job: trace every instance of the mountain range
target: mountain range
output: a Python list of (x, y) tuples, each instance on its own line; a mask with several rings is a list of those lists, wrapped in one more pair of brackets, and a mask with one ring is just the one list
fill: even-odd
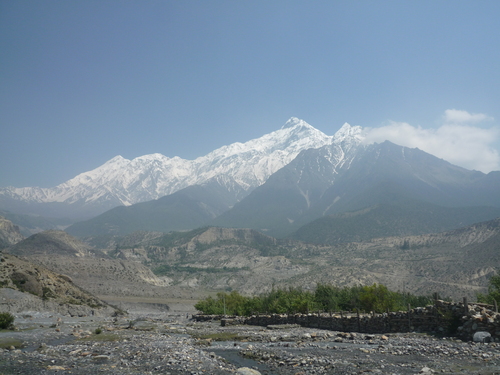
[(65, 228), (67, 232), (78, 237), (123, 235), (139, 230), (164, 232), (189, 230), (204, 226), (212, 226), (255, 229), (274, 237), (291, 237), (305, 241), (330, 244), (386, 236), (423, 234), (453, 229), (500, 217), (500, 172), (482, 173), (461, 168), (418, 149), (407, 148), (389, 142), (366, 144), (362, 127), (346, 124), (333, 136), (328, 136), (301, 120), (292, 117), (281, 129), (245, 143), (236, 143), (223, 147), (192, 161), (152, 154), (130, 160), (117, 156), (95, 170), (81, 174), (69, 181), (51, 189), (29, 188), (7, 188), (0, 190), (0, 208), (14, 210), (19, 213), (64, 213), (71, 209), (72, 217), (94, 216)]
[[(82, 173), (70, 180), (52, 188), (26, 187), (22, 188), (8, 187), (0, 189), (0, 208), (17, 213), (34, 214), (51, 217), (67, 217), (79, 219), (92, 217), (117, 206), (125, 206), (160, 198), (190, 186), (208, 184), (217, 185), (226, 192), (227, 204), (233, 204), (249, 193), (253, 189), (266, 181), (269, 176), (291, 161), (304, 149), (320, 147), (335, 141), (335, 137), (328, 136), (300, 119), (291, 118), (281, 129), (245, 143), (235, 143), (222, 147), (194, 160), (186, 160), (179, 157), (170, 158), (160, 154), (146, 155), (130, 160), (117, 156), (92, 171)], [(353, 128), (362, 131), (360, 127)]]

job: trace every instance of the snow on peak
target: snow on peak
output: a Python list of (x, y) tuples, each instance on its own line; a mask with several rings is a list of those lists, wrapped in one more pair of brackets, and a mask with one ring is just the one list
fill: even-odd
[(297, 126), (303, 126), (312, 127), (308, 123), (296, 117), (291, 117), (282, 127), (281, 129), (285, 129), (290, 128)]
[(334, 142), (339, 143), (348, 140), (354, 140), (358, 142), (365, 138), (364, 132), (362, 126), (352, 126), (346, 122), (334, 135)]
[(106, 164), (121, 163), (125, 161), (126, 162), (130, 161), (127, 159), (126, 159), (120, 155), (118, 155), (114, 157), (106, 162)]
[(335, 143), (346, 141), (350, 146), (358, 145), (363, 128), (346, 124), (333, 136), (329, 136), (300, 119), (292, 116), (281, 129), (243, 143), (235, 143), (222, 147), (194, 160), (186, 160), (176, 156), (172, 158), (156, 153), (137, 157), (131, 160), (126, 159), (119, 155), (114, 157), (102, 165), (90, 171), (82, 173), (70, 180), (53, 188), (33, 190), (35, 188), (13, 189), (9, 194), (23, 199), (41, 202), (98, 202), (104, 200), (120, 202), (126, 205), (159, 198), (195, 184), (203, 184), (213, 179), (234, 183), (246, 192), (264, 183), (275, 172), (292, 161), (301, 151), (312, 148), (318, 148)]

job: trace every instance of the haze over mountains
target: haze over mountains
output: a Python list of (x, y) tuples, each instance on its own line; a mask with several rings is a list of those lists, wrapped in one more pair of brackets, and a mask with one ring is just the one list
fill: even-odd
[(298, 118), (291, 118), (281, 129), (245, 143), (236, 143), (223, 147), (192, 161), (155, 154), (128, 160), (118, 156), (92, 171), (84, 173), (54, 188), (5, 188), (0, 190), (0, 207), (18, 213), (58, 216), (71, 214), (72, 218), (93, 217), (66, 228), (68, 233), (81, 237), (104, 235), (123, 235), (139, 230), (164, 232), (189, 230), (203, 226), (214, 226), (256, 229), (274, 237), (291, 237), (314, 242), (334, 243), (385, 236), (423, 234), (452, 229), (500, 217), (500, 172), (485, 173), (463, 169), (419, 150), (396, 145), (390, 142), (366, 144), (362, 127), (346, 124), (333, 136), (327, 136)]

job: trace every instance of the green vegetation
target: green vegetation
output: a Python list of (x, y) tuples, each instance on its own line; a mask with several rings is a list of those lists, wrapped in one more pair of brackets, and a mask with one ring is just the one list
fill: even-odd
[(0, 314), (0, 329), (10, 329), (14, 326), (13, 325), (15, 318), (11, 313), (7, 312), (3, 312), (1, 313)]
[(487, 294), (478, 294), (477, 297), (477, 301), (483, 303), (492, 304), (492, 306), (495, 302), (500, 303), (500, 275), (497, 273), (491, 277), (489, 281), (488, 292)]
[(340, 288), (332, 285), (318, 284), (315, 292), (305, 291), (300, 288), (274, 289), (259, 296), (249, 297), (242, 296), (236, 290), (229, 293), (219, 292), (216, 297), (209, 297), (197, 303), (194, 307), (205, 314), (222, 314), (246, 316), (256, 313), (306, 313), (310, 311), (355, 311), (368, 312), (372, 311), (380, 313), (387, 311), (406, 310), (408, 306), (412, 307), (425, 306), (432, 302), (431, 297), (415, 296), (410, 294), (390, 291), (383, 284), (374, 284), (370, 286), (360, 286)]
[(21, 340), (13, 338), (7, 337), (5, 338), (0, 338), (0, 349), (8, 349), (13, 346), (15, 349), (19, 349), (23, 347), (23, 343)]
[(55, 293), (48, 287), (43, 287), (42, 290), (42, 299), (46, 300), (50, 298), (55, 298), (57, 297)]

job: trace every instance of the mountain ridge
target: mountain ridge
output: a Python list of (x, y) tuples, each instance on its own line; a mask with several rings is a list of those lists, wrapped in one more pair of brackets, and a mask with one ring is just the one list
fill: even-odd
[[(216, 179), (239, 199), (253, 189), (265, 182), (270, 175), (288, 163), (304, 149), (321, 147), (334, 141), (336, 136), (328, 136), (298, 118), (290, 118), (282, 128), (258, 138), (242, 143), (237, 142), (220, 148), (194, 160), (187, 160), (176, 157), (170, 158), (159, 153), (140, 156), (131, 160), (116, 156), (93, 170), (83, 173), (53, 188), (26, 187), (22, 188), (7, 187), (0, 189), (0, 207), (21, 213), (40, 213), (44, 204), (52, 204), (51, 209), (66, 214), (73, 212), (80, 212), (80, 216), (92, 216), (119, 205), (129, 205), (154, 199), (171, 194), (188, 186), (203, 184), (212, 179)], [(361, 132), (361, 128), (344, 124), (344, 132)]]
[[(364, 145), (351, 149), (334, 144), (303, 151), (291, 162), (274, 174), (263, 184), (252, 191), (248, 196), (210, 223), (217, 226), (246, 227), (261, 230), (270, 235), (277, 237), (285, 237), (305, 224), (324, 216), (344, 212), (360, 210), (380, 204), (391, 204), (414, 200), (446, 207), (459, 207), (486, 206), (500, 208), (500, 181), (493, 172), (487, 175), (481, 172), (466, 170), (418, 149), (413, 149), (401, 146), (386, 141), (379, 144)], [(493, 219), (495, 216), (482, 219)]]

